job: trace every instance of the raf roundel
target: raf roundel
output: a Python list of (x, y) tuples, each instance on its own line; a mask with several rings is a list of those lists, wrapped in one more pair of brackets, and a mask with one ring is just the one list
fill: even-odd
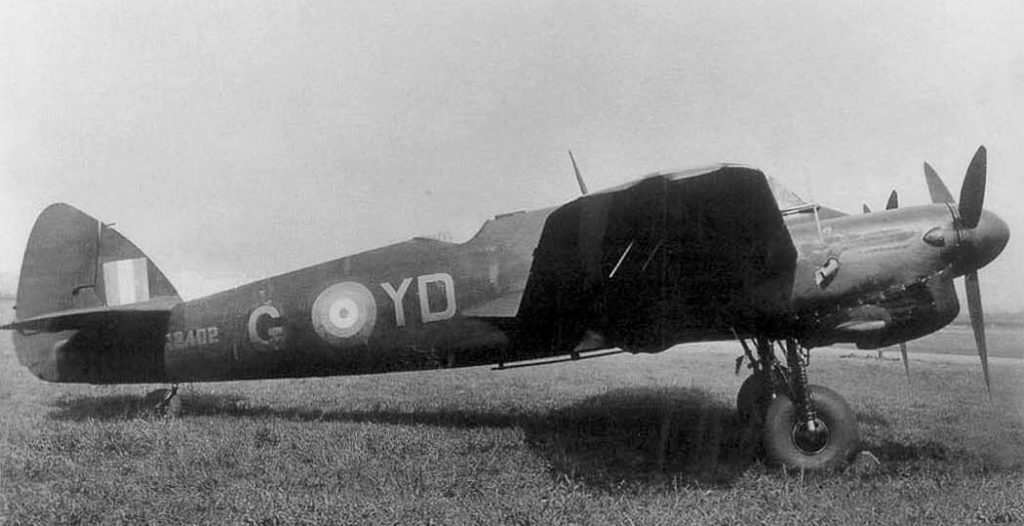
[(313, 326), (318, 335), (328, 343), (337, 344), (351, 339), (366, 340), (372, 332), (376, 320), (377, 308), (372, 294), (364, 285), (354, 282), (345, 282), (332, 285), (321, 292), (314, 302), (311, 313)]

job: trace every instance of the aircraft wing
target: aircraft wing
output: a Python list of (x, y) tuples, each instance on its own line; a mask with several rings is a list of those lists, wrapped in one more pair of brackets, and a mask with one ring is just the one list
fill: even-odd
[(127, 318), (142, 318), (147, 316), (169, 314), (173, 307), (182, 301), (176, 297), (165, 296), (152, 298), (148, 301), (112, 307), (102, 306), (67, 310), (44, 314), (23, 319), (17, 319), (6, 325), (0, 326), (0, 330), (11, 330), (41, 332), (55, 332), (85, 328)]
[(791, 319), (790, 301), (797, 253), (765, 175), (756, 169), (732, 165), (717, 165), (703, 169), (655, 174), (606, 191), (586, 195), (556, 210), (548, 217), (538, 244), (517, 319), (523, 346), (551, 342), (572, 348), (586, 332), (599, 332), (609, 344), (664, 348), (681, 342), (724, 337), (781, 330)]

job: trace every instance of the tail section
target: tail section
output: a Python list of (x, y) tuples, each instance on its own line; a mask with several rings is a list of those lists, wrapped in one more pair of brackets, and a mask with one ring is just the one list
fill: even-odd
[(146, 301), (153, 297), (179, 297), (175, 289), (160, 270), (150, 261), (141, 250), (115, 230), (71, 206), (64, 204), (54, 204), (45, 209), (39, 216), (31, 233), (23, 260), (17, 294), (17, 319), (79, 308), (119, 305)]
[[(32, 230), (23, 260), (17, 294), (15, 321), (10, 325), (18, 330), (14, 338), (19, 361), (39, 377), (51, 381), (91, 382), (100, 383), (116, 381), (157, 381), (162, 375), (163, 331), (170, 308), (127, 317), (123, 316), (124, 306), (151, 303), (154, 299), (168, 306), (180, 301), (180, 296), (165, 276), (140, 249), (114, 229), (67, 204), (53, 204), (41, 213)], [(66, 323), (46, 325), (26, 323), (41, 318), (64, 319)], [(94, 314), (82, 317), (83, 310)]]

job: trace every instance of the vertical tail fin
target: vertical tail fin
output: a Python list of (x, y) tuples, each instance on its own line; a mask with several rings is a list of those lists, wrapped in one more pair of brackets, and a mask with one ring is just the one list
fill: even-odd
[(69, 205), (56, 203), (46, 208), (39, 216), (31, 233), (23, 260), (17, 294), (17, 319), (79, 308), (127, 304), (162, 296), (178, 297), (178, 293), (165, 276), (145, 255), (141, 250), (117, 231)]
[[(39, 216), (31, 232), (23, 259), (17, 291), (15, 321), (75, 309), (122, 305), (140, 302), (159, 297), (181, 298), (165, 275), (150, 261), (141, 250), (117, 231), (69, 205), (58, 203), (47, 207)], [(14, 338), (19, 362), (41, 378), (53, 381), (62, 381), (66, 375), (60, 372), (59, 349), (75, 333), (67, 331), (52, 333), (23, 333), (19, 331)]]

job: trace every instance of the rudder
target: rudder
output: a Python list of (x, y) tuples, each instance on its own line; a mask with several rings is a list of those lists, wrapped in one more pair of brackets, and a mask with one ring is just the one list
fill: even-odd
[[(67, 204), (60, 203), (49, 206), (41, 212), (31, 232), (22, 264), (17, 293), (15, 321), (42, 315), (85, 308), (124, 305), (159, 297), (181, 298), (166, 277), (139, 248), (111, 227)], [(87, 336), (73, 331), (23, 334), (20, 330), (14, 337), (19, 362), (41, 378), (52, 381), (99, 381), (86, 371), (61, 371), (60, 350), (73, 337), (77, 340)], [(135, 349), (76, 349), (77, 355), (105, 353), (125, 354)]]

